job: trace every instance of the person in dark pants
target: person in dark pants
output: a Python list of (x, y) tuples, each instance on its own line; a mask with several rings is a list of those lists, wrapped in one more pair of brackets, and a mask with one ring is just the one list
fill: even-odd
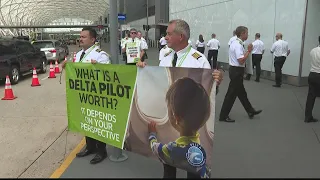
[(207, 43), (207, 47), (209, 47), (208, 56), (208, 60), (210, 64), (212, 69), (216, 69), (217, 67), (217, 65), (218, 51), (220, 47), (220, 43), (216, 38), (216, 34), (213, 33), (212, 35), (212, 39)]
[[(260, 39), (260, 33), (256, 33), (255, 37), (255, 41), (252, 43), (253, 47), (252, 54), (252, 63), (253, 69), (256, 68), (256, 82), (260, 82), (261, 68), (261, 62), (263, 55), (265, 51), (264, 44)], [(251, 78), (251, 74), (247, 74), (246, 80), (250, 80)]]
[[(308, 123), (313, 122), (317, 122), (318, 120), (313, 117), (312, 113), (314, 106), (316, 97), (320, 97), (320, 44), (319, 46), (313, 49), (310, 53), (310, 54), (312, 58), (311, 64), (311, 68), (310, 73), (308, 78), (309, 88), (306, 104), (305, 113), (305, 122)], [(319, 37), (319, 45), (320, 43), (320, 35)]]
[(273, 45), (271, 49), (271, 53), (273, 53), (275, 57), (274, 59), (274, 63), (275, 73), (276, 74), (275, 78), (276, 84), (272, 86), (280, 88), (282, 84), (282, 69), (287, 57), (290, 53), (290, 50), (288, 46), (288, 42), (282, 40), (283, 35), (281, 33), (277, 33), (276, 36), (276, 40), (277, 40)]
[[(110, 62), (109, 55), (105, 52), (101, 50), (99, 46), (95, 44), (97, 36), (97, 34), (95, 30), (91, 28), (85, 27), (87, 28), (83, 28), (80, 34), (80, 45), (83, 49), (77, 53), (75, 63), (88, 63), (97, 64), (95, 63), (104, 64), (110, 64)], [(94, 153), (96, 153), (95, 157), (89, 162), (92, 164), (96, 164), (104, 160), (107, 156), (106, 144), (95, 139), (86, 136), (86, 146), (82, 151), (75, 155), (78, 157), (84, 157)], [(64, 60), (62, 64), (62, 68), (65, 68), (66, 62), (68, 61)]]
[(245, 62), (250, 54), (252, 50), (252, 43), (248, 47), (248, 51), (245, 53), (244, 42), (248, 37), (248, 28), (243, 26), (239, 26), (236, 30), (237, 39), (231, 43), (229, 50), (229, 66), (230, 64), (229, 72), (230, 82), (227, 93), (224, 100), (220, 114), (219, 121), (230, 122), (236, 122), (228, 116), (229, 114), (237, 97), (238, 97), (245, 109), (248, 114), (250, 119), (259, 114), (263, 111), (261, 110), (256, 111), (252, 106), (248, 99), (246, 91), (244, 87), (243, 80), (244, 73), (245, 69)]
[(196, 42), (196, 46), (198, 51), (203, 54), (204, 54), (205, 48), (205, 44), (204, 40), (203, 35), (202, 36), (200, 33), (199, 38)]

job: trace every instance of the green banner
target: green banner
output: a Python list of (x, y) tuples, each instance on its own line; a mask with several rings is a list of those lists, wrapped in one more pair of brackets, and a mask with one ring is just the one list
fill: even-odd
[(66, 72), (66, 86), (67, 102), (68, 122), (69, 130), (82, 133), (86, 136), (93, 138), (110, 145), (123, 149), (129, 114), (134, 92), (137, 74), (137, 68), (133, 66), (110, 65), (96, 64), (95, 65), (83, 63), (67, 63), (65, 70)]

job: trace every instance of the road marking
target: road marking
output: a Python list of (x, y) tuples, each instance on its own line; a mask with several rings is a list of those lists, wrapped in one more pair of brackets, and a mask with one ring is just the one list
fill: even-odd
[(76, 147), (68, 156), (64, 161), (59, 168), (55, 170), (55, 172), (49, 177), (52, 178), (60, 178), (61, 176), (70, 165), (76, 156), (77, 153), (81, 151), (81, 149), (85, 146), (86, 142), (84, 137), (81, 141)]
[(44, 77), (46, 78), (41, 79), (42, 81), (48, 79), (48, 77)]

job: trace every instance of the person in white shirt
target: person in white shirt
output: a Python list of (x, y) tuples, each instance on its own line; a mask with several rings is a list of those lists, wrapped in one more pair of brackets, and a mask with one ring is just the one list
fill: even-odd
[(236, 32), (237, 31), (233, 31), (233, 37), (231, 37), (228, 43), (229, 46), (229, 48), (233, 41), (235, 41), (237, 39)]
[(230, 82), (227, 93), (224, 100), (220, 114), (219, 121), (230, 122), (236, 122), (228, 116), (232, 108), (237, 97), (238, 97), (245, 109), (248, 114), (250, 119), (259, 114), (263, 111), (261, 110), (256, 111), (252, 106), (248, 99), (246, 91), (243, 83), (243, 79), (245, 68), (245, 63), (250, 54), (252, 50), (252, 44), (249, 44), (247, 53), (246, 51), (245, 53), (244, 42), (248, 37), (248, 28), (243, 26), (239, 26), (236, 30), (237, 39), (231, 43), (229, 50), (229, 67), (230, 65), (229, 72)]
[(196, 42), (195, 46), (196, 46), (198, 51), (203, 54), (204, 54), (205, 48), (205, 44), (204, 40), (203, 35), (201, 35), (200, 33), (199, 38)]
[(162, 33), (161, 38), (159, 41), (160, 45), (160, 49), (161, 49), (167, 45), (167, 42), (164, 35)]
[(148, 45), (145, 39), (145, 38), (142, 37), (142, 33), (143, 32), (139, 31), (137, 33), (137, 38), (142, 41), (140, 42), (144, 45), (142, 45), (144, 49), (143, 49), (145, 53), (144, 54), (141, 59), (141, 61), (146, 61), (144, 60), (148, 59), (147, 51), (148, 49)]
[(213, 33), (212, 35), (212, 39), (207, 43), (207, 47), (209, 47), (208, 55), (208, 59), (210, 64), (212, 68), (212, 69), (216, 69), (217, 67), (217, 65), (218, 51), (220, 47), (220, 43), (216, 38), (216, 34)]
[(312, 59), (311, 60), (311, 68), (310, 73), (308, 78), (309, 88), (306, 104), (305, 113), (305, 122), (308, 123), (313, 122), (317, 122), (318, 120), (313, 117), (312, 113), (314, 106), (316, 97), (320, 97), (320, 35), (318, 40), (319, 42), (319, 46), (311, 50), (310, 54)]
[[(260, 39), (261, 36), (260, 33), (256, 33), (255, 36), (255, 41), (251, 44), (253, 45), (252, 56), (252, 63), (253, 69), (256, 68), (256, 82), (260, 82), (261, 68), (261, 61), (263, 57), (263, 55), (265, 51), (264, 44)], [(248, 74), (246, 78), (246, 80), (250, 80), (251, 78), (251, 74)]]
[[(170, 21), (167, 30), (167, 34), (166, 38), (167, 42), (167, 46), (173, 49), (173, 51), (165, 56), (160, 62), (159, 66), (164, 67), (175, 67), (196, 68), (200, 68), (211, 69), (208, 61), (204, 55), (191, 47), (191, 45), (187, 42), (190, 37), (190, 28), (188, 24), (183, 20), (178, 19)], [(164, 178), (176, 178), (176, 168), (167, 164), (163, 164), (164, 170)], [(216, 69), (213, 73), (213, 78), (217, 83), (219, 85), (223, 78), (222, 72)], [(195, 177), (200, 178), (197, 174), (188, 173), (189, 178)], [(145, 67), (146, 63), (144, 62), (140, 62), (136, 65), (140, 67)]]
[(276, 36), (276, 40), (277, 40), (273, 45), (271, 49), (271, 54), (272, 52), (275, 57), (274, 60), (274, 65), (276, 77), (275, 78), (276, 84), (272, 86), (280, 88), (282, 84), (282, 69), (287, 57), (290, 53), (290, 48), (289, 50), (288, 42), (282, 40), (283, 36), (281, 33), (277, 33)]
[[(83, 49), (76, 54), (76, 58), (75, 63), (88, 63), (97, 64), (95, 63), (104, 64), (110, 64), (110, 59), (108, 54), (100, 49), (99, 47), (95, 45), (95, 42), (97, 35), (96, 31), (94, 29), (86, 27), (87, 28), (83, 28), (80, 34), (80, 45)], [(90, 162), (91, 164), (95, 164), (99, 163), (104, 160), (107, 156), (106, 144), (95, 139), (85, 136), (86, 142), (86, 146), (83, 150), (76, 154), (77, 157), (84, 157), (95, 153), (96, 154), (92, 160)], [(64, 60), (62, 64), (62, 68), (65, 68), (66, 62), (68, 61)]]
[[(142, 61), (143, 61), (143, 57), (145, 53), (145, 50), (148, 49), (148, 48), (144, 42), (138, 38), (137, 37), (137, 31), (135, 28), (131, 28), (133, 29), (130, 29), (130, 38), (124, 42), (123, 41), (122, 47), (122, 51), (127, 54), (126, 64), (129, 65), (136, 65), (137, 62)], [(137, 51), (135, 51), (130, 52), (127, 48), (129, 44), (131, 47), (132, 48), (137, 48)], [(136, 58), (132, 61), (132, 60), (131, 56), (136, 56), (132, 58)], [(134, 54), (128, 54), (130, 53), (136, 53)]]

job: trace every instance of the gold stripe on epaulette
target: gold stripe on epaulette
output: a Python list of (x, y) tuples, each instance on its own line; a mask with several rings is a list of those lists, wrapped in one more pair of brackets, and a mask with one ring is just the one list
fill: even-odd
[(198, 59), (202, 57), (201, 55), (196, 52), (193, 54), (191, 55), (196, 59)]

